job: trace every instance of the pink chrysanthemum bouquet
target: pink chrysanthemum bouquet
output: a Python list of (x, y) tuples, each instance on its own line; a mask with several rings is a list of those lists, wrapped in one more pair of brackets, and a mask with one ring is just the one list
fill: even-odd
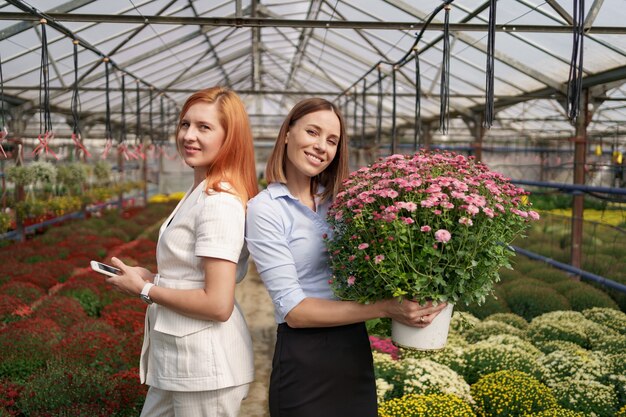
[(458, 303), (483, 302), (499, 278), (498, 271), (502, 266), (510, 267), (509, 258), (513, 253), (507, 245), (528, 226), (528, 222), (540, 216), (521, 202), (526, 191), (511, 184), (508, 179), (473, 159), (452, 153), (432, 153), (421, 151), (413, 155), (392, 155), (351, 174), (329, 211), (328, 218), (334, 232), (326, 239), (333, 272), (331, 286), (340, 299), (366, 302), (395, 297), (426, 301)]

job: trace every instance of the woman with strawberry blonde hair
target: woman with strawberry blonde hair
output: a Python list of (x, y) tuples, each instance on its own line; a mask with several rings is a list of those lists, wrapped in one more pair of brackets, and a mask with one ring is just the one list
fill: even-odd
[(248, 253), (244, 240), (245, 207), (248, 200), (258, 194), (252, 135), (244, 104), (234, 92), (222, 87), (215, 87), (196, 92), (188, 98), (182, 109), (176, 132), (176, 146), (182, 158), (194, 171), (194, 182), (182, 200), (161, 227), (157, 249), (158, 274), (154, 274), (145, 268), (128, 266), (115, 257), (111, 262), (122, 271), (121, 275), (107, 278), (108, 282), (124, 292), (141, 297), (148, 305), (140, 366), (140, 380), (150, 386), (141, 416), (202, 417), (206, 416), (237, 417), (242, 399), (246, 396), (254, 374), (251, 338), (243, 315), (234, 297), (235, 285), (243, 279), (247, 270)]

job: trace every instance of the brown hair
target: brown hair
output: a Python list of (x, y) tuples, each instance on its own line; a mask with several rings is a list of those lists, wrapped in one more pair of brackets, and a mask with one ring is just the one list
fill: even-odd
[(275, 182), (286, 183), (287, 179), (285, 174), (286, 158), (286, 141), (287, 134), (296, 121), (308, 114), (324, 110), (330, 110), (336, 114), (340, 123), (340, 134), (339, 143), (336, 155), (328, 167), (311, 181), (311, 192), (316, 194), (318, 185), (326, 187), (321, 196), (321, 200), (326, 201), (335, 197), (339, 191), (343, 181), (348, 176), (348, 141), (345, 123), (342, 115), (337, 106), (327, 100), (320, 98), (310, 98), (298, 102), (288, 114), (281, 127), (273, 149), (266, 166), (266, 178), (268, 183)]
[(180, 154), (182, 150), (178, 137), (182, 120), (191, 106), (199, 102), (216, 105), (219, 113), (219, 121), (225, 133), (224, 141), (217, 154), (206, 173), (207, 186), (206, 190), (225, 191), (220, 186), (220, 182), (225, 181), (231, 185), (244, 204), (258, 193), (258, 184), (256, 178), (256, 174), (253, 139), (248, 116), (243, 103), (237, 94), (231, 90), (219, 86), (198, 91), (190, 96), (184, 104), (180, 114), (176, 134), (176, 145)]

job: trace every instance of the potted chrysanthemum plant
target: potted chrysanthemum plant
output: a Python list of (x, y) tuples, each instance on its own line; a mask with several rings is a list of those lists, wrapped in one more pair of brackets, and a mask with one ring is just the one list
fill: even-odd
[(509, 259), (514, 254), (508, 244), (523, 232), (530, 220), (537, 220), (540, 216), (521, 200), (527, 193), (503, 176), (470, 157), (448, 152), (438, 153), (421, 151), (411, 155), (392, 155), (351, 173), (327, 214), (333, 232), (326, 239), (333, 272), (331, 287), (340, 299), (366, 303), (393, 297), (433, 303), (448, 302), (448, 307), (425, 329), (407, 328), (400, 323), (392, 322), (392, 339), (399, 345), (421, 349), (437, 349), (445, 346), (453, 304), (483, 303), (493, 290), (493, 285), (499, 280), (498, 269), (510, 266)]

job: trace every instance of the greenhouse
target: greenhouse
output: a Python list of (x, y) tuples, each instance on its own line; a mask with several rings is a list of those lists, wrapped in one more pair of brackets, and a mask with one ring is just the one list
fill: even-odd
[[(270, 417), (269, 390), (277, 322), (265, 270), (250, 221), (255, 201), (280, 181), (302, 208), (305, 204), (286, 179), (271, 173), (276, 142), (284, 138), (287, 177), (292, 166), (291, 136), (282, 137), (281, 126), (293, 107), (314, 96), (331, 103), (345, 134), (329, 142), (343, 157), (350, 175), (327, 203), (311, 190), (311, 209), (332, 232), (320, 240), (331, 297), (364, 305), (391, 298), (450, 304), (450, 315), (441, 348), (418, 348), (400, 339), (397, 321), (379, 315), (365, 320), (372, 355), (378, 416), (615, 416), (626, 417), (626, 39), (626, 9), (622, 0), (369, 0), (123, 0), (0, 0), (0, 177), (3, 183), (0, 216), (0, 416), (140, 416), (149, 386), (140, 383), (142, 344), (149, 331), (145, 300), (116, 289), (89, 265), (92, 260), (112, 264), (113, 257), (163, 276), (162, 236), (197, 184), (196, 150), (184, 150), (183, 120), (197, 104), (184, 108), (188, 96), (216, 85), (236, 93), (244, 105), (250, 125), (254, 163), (239, 167), (254, 172), (259, 191), (243, 212), (250, 256), (245, 280), (235, 286), (236, 312), (240, 309), (251, 335), (255, 375), (238, 414), (243, 417)], [(429, 330), (445, 314), (421, 317), (419, 338), (431, 341)], [(329, 189), (326, 177), (317, 171), (306, 180)], [(296, 254), (297, 239), (287, 239), (284, 246)]]

